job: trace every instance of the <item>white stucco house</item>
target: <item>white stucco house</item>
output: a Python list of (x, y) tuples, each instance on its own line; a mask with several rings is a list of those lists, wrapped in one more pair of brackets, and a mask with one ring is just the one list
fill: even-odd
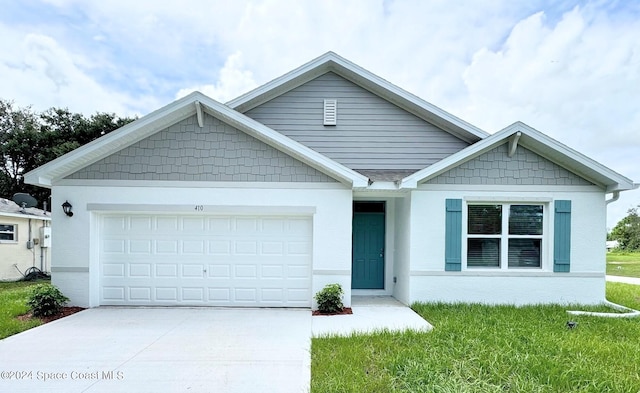
[(0, 198), (0, 281), (13, 281), (21, 279), (29, 268), (34, 267), (44, 272), (49, 272), (50, 250), (51, 217), (45, 211), (35, 208), (22, 208), (10, 199)]
[[(268, 307), (313, 307), (313, 295), (328, 283), (340, 283), (345, 290), (345, 304), (349, 306), (353, 295), (389, 295), (407, 304), (417, 301), (474, 302), (522, 304), (556, 302), (600, 303), (605, 297), (605, 220), (607, 199), (637, 186), (630, 180), (519, 121), (492, 135), (395, 86), (331, 51), (290, 72), (223, 105), (197, 91), (25, 175), (26, 183), (52, 188), (54, 226), (52, 267), (53, 281), (77, 306), (93, 307), (103, 305), (196, 305)], [(67, 217), (60, 206), (68, 200), (74, 215)]]

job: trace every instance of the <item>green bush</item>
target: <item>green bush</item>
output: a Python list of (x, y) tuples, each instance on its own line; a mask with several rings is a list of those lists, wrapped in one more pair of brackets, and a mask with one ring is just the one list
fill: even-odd
[(33, 316), (38, 317), (54, 315), (58, 313), (69, 299), (61, 293), (59, 289), (53, 285), (49, 284), (40, 284), (33, 288), (27, 300), (27, 305), (29, 306)]
[(320, 291), (315, 295), (315, 299), (318, 304), (318, 310), (322, 313), (334, 313), (342, 311), (343, 307), (342, 298), (343, 290), (339, 284), (328, 284)]

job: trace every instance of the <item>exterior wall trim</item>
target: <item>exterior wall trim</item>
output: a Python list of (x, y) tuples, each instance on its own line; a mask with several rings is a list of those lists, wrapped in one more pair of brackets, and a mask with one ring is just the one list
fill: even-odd
[(181, 213), (210, 214), (249, 214), (272, 215), (280, 214), (287, 215), (312, 215), (316, 213), (316, 208), (312, 206), (252, 206), (230, 205), (176, 205), (154, 204), (142, 205), (144, 204), (111, 204), (87, 203), (87, 211), (116, 212), (144, 212), (165, 213), (169, 214), (178, 212)]
[(452, 278), (465, 276), (468, 277), (558, 277), (562, 278), (569, 277), (600, 278), (605, 279), (605, 274), (601, 273), (580, 272), (574, 273), (556, 273), (548, 271), (496, 271), (485, 271), (465, 270), (456, 272), (440, 271), (410, 271), (410, 276), (447, 276)]
[(143, 187), (200, 188), (240, 188), (281, 189), (345, 189), (344, 185), (340, 183), (312, 183), (280, 182), (227, 182), (173, 181), (160, 181), (152, 180), (148, 181), (130, 180), (111, 180), (89, 179), (63, 179), (54, 183), (54, 186), (77, 186), (100, 187)]
[(351, 271), (349, 270), (332, 270), (318, 269), (314, 269), (312, 272), (313, 275), (329, 275), (329, 276), (346, 275), (351, 276)]
[(423, 184), (425, 185), (420, 185), (416, 191), (474, 191), (499, 192), (514, 192), (518, 193), (529, 192), (539, 193), (548, 192), (584, 192), (586, 193), (599, 192), (605, 191), (600, 187), (594, 185), (592, 186), (584, 185), (586, 186), (550, 185), (467, 185), (463, 185)]
[(55, 273), (88, 273), (89, 271), (89, 267), (78, 267), (56, 266), (51, 266), (51, 271)]

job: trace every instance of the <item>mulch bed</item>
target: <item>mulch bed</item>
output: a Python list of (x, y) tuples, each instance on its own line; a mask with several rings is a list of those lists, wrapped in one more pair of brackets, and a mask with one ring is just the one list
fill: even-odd
[(352, 309), (348, 307), (341, 309), (343, 310), (338, 312), (332, 313), (322, 313), (318, 310), (313, 311), (312, 314), (314, 316), (322, 316), (341, 315), (346, 315), (353, 314)]
[[(84, 308), (78, 307), (63, 307), (61, 311), (54, 315), (43, 317), (38, 317), (43, 323), (47, 323), (73, 314), (86, 309)], [(34, 318), (31, 313), (27, 313), (16, 318), (22, 321), (28, 320)]]

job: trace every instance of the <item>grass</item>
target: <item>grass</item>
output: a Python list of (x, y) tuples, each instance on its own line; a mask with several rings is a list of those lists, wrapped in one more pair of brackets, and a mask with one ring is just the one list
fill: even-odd
[(0, 282), (0, 339), (1, 339), (34, 327), (42, 323), (37, 319), (32, 319), (25, 321), (21, 321), (15, 318), (26, 313), (30, 310), (26, 304), (26, 300), (32, 286), (43, 281), (37, 281), (35, 282)]
[(633, 277), (640, 277), (640, 252), (631, 253), (613, 252), (609, 252), (606, 257), (607, 263), (607, 274), (610, 275)]
[[(565, 306), (536, 306), (524, 307), (459, 304), (417, 304), (413, 308), (436, 328), (430, 333), (380, 333), (372, 335), (356, 335), (346, 338), (334, 337), (312, 340), (312, 392), (573, 392), (639, 392), (640, 383), (640, 319), (617, 319), (567, 315)], [(631, 307), (640, 307), (640, 287), (621, 283), (607, 283), (607, 292), (609, 300)], [(568, 329), (565, 324), (569, 320), (578, 321), (576, 329)], [(575, 306), (568, 308), (595, 310), (603, 307), (588, 308)]]

